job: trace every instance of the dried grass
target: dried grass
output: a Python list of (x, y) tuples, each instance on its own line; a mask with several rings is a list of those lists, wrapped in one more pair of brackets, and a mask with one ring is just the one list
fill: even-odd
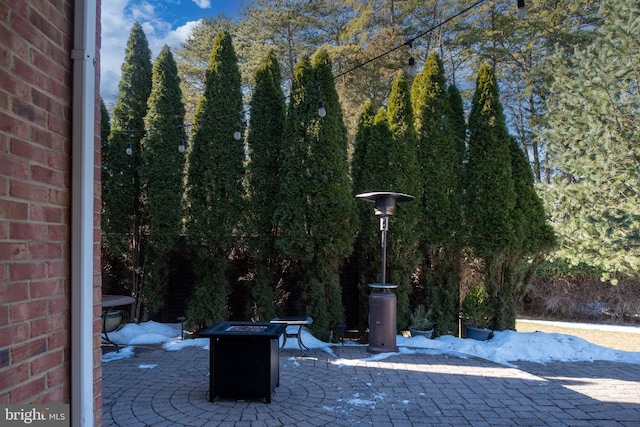
[(619, 281), (618, 285), (612, 285), (607, 282), (601, 282), (598, 278), (585, 276), (554, 279), (542, 278), (536, 278), (528, 289), (521, 312), (522, 316), (541, 319), (571, 321), (592, 321), (608, 323), (614, 323), (635, 324), (640, 323), (640, 282), (627, 279)]

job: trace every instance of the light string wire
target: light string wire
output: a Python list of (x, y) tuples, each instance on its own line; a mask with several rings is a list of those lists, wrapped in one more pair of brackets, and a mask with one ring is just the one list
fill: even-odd
[(254, 110), (260, 110), (274, 104), (315, 89), (319, 90), (322, 85), (326, 84), (366, 66), (406, 46), (412, 47), (413, 43), (417, 40), (425, 36), (441, 27), (460, 16), (465, 14), (488, 0), (479, 0), (474, 3), (412, 38), (408, 39), (404, 42), (364, 62), (354, 66), (327, 79), (321, 82), (317, 82), (310, 86), (306, 86), (287, 95), (266, 102), (257, 106), (250, 106), (240, 111), (207, 119), (200, 120), (196, 123), (184, 123), (176, 127), (174, 126), (161, 128), (157, 128), (134, 130), (129, 129), (121, 130), (114, 130), (113, 132), (127, 133), (130, 139), (131, 133), (161, 132), (180, 128), (183, 133), (186, 128), (192, 128), (197, 124), (201, 126), (208, 123), (240, 116), (241, 120), (247, 114)]

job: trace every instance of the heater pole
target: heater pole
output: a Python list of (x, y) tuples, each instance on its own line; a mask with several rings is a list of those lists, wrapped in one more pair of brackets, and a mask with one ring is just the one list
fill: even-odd
[(373, 290), (369, 296), (369, 343), (367, 351), (371, 353), (392, 352), (398, 352), (399, 350), (396, 344), (397, 326), (397, 296), (390, 290), (395, 289), (399, 286), (386, 283), (386, 260), (387, 232), (389, 228), (389, 218), (394, 215), (396, 204), (411, 201), (415, 197), (405, 194), (386, 191), (357, 194), (355, 198), (366, 200), (375, 203), (374, 214), (380, 218), (381, 244), (381, 283), (372, 283), (368, 285)]
[(387, 236), (387, 232), (389, 224), (388, 217), (380, 217), (381, 242), (381, 284), (384, 285), (386, 284), (386, 256)]

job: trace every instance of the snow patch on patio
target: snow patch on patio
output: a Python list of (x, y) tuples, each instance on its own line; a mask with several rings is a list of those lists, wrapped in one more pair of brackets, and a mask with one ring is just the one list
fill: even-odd
[[(459, 357), (478, 357), (504, 365), (514, 367), (510, 362), (522, 361), (540, 363), (546, 363), (551, 361), (578, 362), (598, 360), (640, 364), (640, 352), (625, 352), (596, 345), (577, 337), (565, 334), (536, 332), (530, 333), (521, 333), (513, 331), (494, 332), (494, 337), (487, 341), (479, 341), (448, 336), (442, 336), (435, 339), (427, 339), (423, 337), (408, 338), (398, 335), (396, 343), (401, 354), (450, 354)], [(111, 340), (123, 346), (119, 352), (109, 352), (104, 354), (102, 359), (103, 363), (133, 356), (133, 345), (161, 344), (166, 351), (177, 351), (190, 345), (209, 350), (209, 338), (181, 339), (180, 324), (164, 324), (151, 321), (138, 324), (127, 324), (118, 330), (108, 334)], [(321, 341), (304, 328), (301, 335), (302, 341), (309, 349), (321, 349), (335, 358), (333, 348), (342, 344), (332, 344)], [(640, 328), (604, 325), (579, 324), (586, 328), (594, 328), (601, 327), (606, 330), (613, 330), (631, 333), (640, 333)], [(398, 354), (390, 352), (370, 355), (359, 362), (383, 360)], [(284, 348), (291, 349), (299, 349), (296, 339), (288, 339)], [(356, 362), (344, 359), (337, 359), (334, 364), (347, 366)], [(350, 342), (345, 342), (345, 346), (350, 345), (360, 345)], [(573, 322), (570, 327), (577, 327)]]

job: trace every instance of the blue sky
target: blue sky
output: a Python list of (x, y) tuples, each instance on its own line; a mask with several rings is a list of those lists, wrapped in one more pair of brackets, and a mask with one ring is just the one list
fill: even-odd
[(143, 26), (154, 59), (164, 44), (177, 49), (183, 43), (199, 19), (212, 17), (222, 13), (232, 18), (238, 14), (243, 0), (103, 0), (101, 12), (102, 29), (101, 66), (101, 95), (108, 107), (117, 101), (118, 87), (127, 42), (133, 23), (137, 21)]

